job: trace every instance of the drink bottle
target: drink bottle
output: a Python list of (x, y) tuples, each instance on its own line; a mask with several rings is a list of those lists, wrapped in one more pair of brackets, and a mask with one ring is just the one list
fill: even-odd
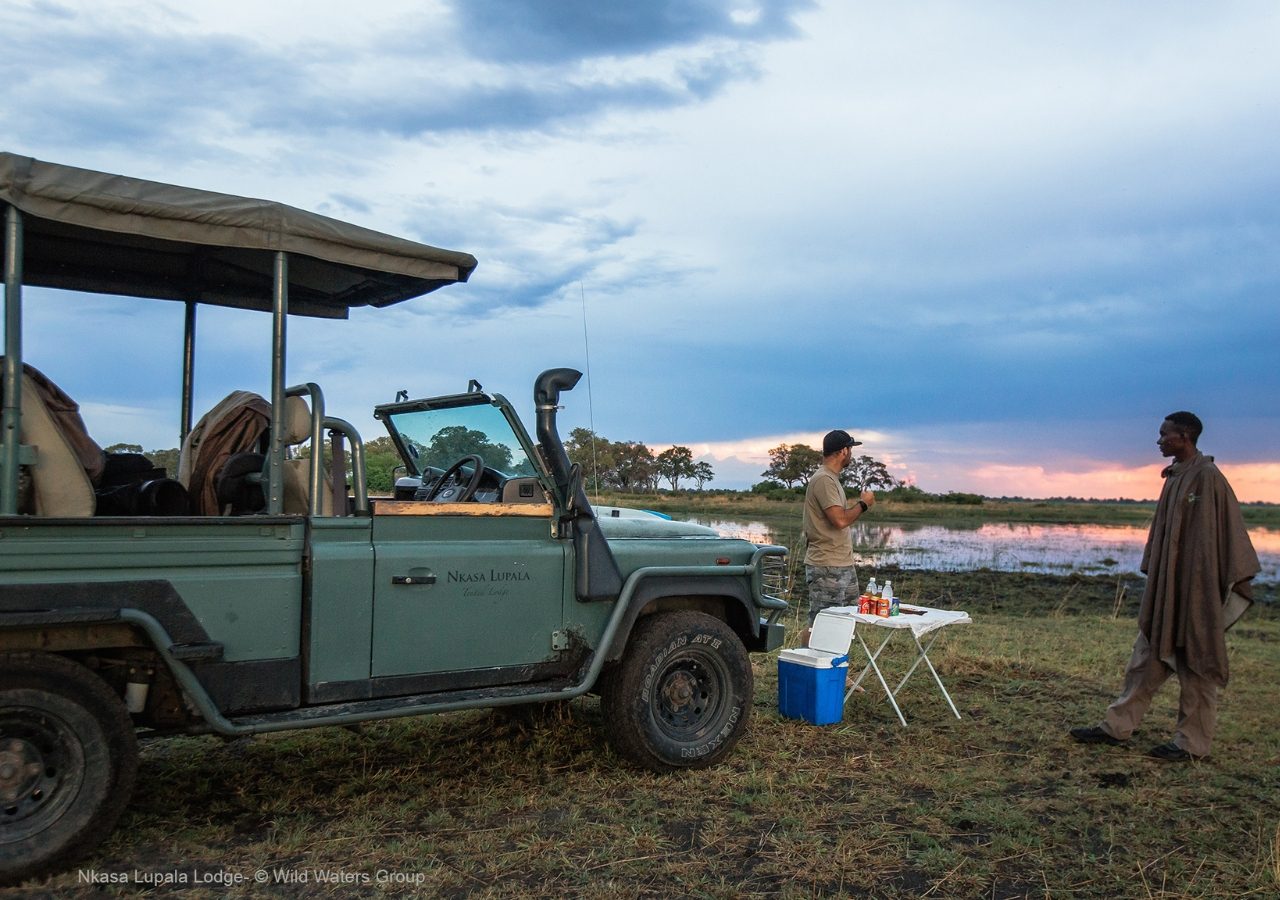
[(859, 609), (860, 613), (875, 614), (876, 610), (876, 604), (878, 597), (876, 580), (873, 576), (869, 582), (866, 590), (862, 595), (860, 600)]

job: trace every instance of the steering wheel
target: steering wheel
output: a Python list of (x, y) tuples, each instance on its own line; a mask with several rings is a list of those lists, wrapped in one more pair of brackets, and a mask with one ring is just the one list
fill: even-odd
[[(464, 502), (473, 499), (486, 468), (482, 457), (477, 454), (470, 454), (460, 458), (447, 468), (437, 480), (425, 498), (427, 502), (445, 503), (450, 502)], [(458, 479), (466, 463), (471, 463), (474, 469), (473, 473), (465, 485), (449, 483)]]

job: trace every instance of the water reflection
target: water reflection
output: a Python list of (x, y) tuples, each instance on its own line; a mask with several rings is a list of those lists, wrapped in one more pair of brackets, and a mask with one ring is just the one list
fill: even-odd
[[(1083, 525), (1057, 525), (1018, 523), (989, 523), (967, 528), (930, 524), (888, 524), (857, 522), (852, 527), (856, 562), (861, 566), (897, 565), (901, 567), (953, 571), (987, 568), (996, 570), (1053, 573), (1119, 574), (1138, 571), (1147, 535), (1146, 527), (1087, 524)], [(722, 534), (761, 543), (777, 543), (793, 548), (799, 547), (799, 527), (775, 527), (759, 521), (693, 517), (687, 520), (711, 527)], [(1263, 567), (1258, 583), (1280, 583), (1280, 529), (1254, 528), (1249, 532)]]

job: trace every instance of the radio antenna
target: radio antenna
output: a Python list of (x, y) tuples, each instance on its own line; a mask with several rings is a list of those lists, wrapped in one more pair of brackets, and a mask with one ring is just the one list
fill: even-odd
[(595, 498), (597, 505), (600, 501), (599, 494), (600, 490), (598, 460), (594, 422), (591, 368), (590, 363), (589, 338), (585, 292), (581, 279), (579, 283), (584, 335), (584, 347), (586, 362), (585, 366), (586, 370), (589, 420), (589, 426), (591, 435), (593, 478), (595, 489)]

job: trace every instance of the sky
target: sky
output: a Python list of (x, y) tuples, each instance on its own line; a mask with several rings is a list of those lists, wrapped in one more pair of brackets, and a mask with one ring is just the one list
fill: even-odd
[[(329, 410), (377, 437), (371, 407), (396, 397), (456, 393), (472, 378), (513, 400), (531, 429), (533, 380), (542, 369), (573, 365), (589, 375), (565, 400), (562, 428), (589, 427), (609, 439), (688, 445), (718, 473), (710, 487), (746, 487), (760, 480), (771, 448), (846, 428), (895, 475), (930, 491), (971, 491), (993, 496), (1155, 497), (1160, 487), (1157, 431), (1165, 413), (1190, 408), (1206, 422), (1200, 448), (1217, 459), (1243, 501), (1280, 502), (1280, 6), (1264, 2), (879, 3), (790, 0), (382, 0), (359, 6), (333, 0), (7, 1), (0, 6), (0, 149), (54, 162), (285, 203), (479, 258), (471, 280), (385, 310), (356, 311), (348, 321), (291, 321), (288, 381), (321, 383)], [(160, 449), (177, 445), (182, 306), (27, 288), (24, 354), (78, 400), (94, 438)], [(269, 392), (270, 319), (266, 314), (203, 309), (197, 350), (196, 407), (205, 410), (234, 388)]]

